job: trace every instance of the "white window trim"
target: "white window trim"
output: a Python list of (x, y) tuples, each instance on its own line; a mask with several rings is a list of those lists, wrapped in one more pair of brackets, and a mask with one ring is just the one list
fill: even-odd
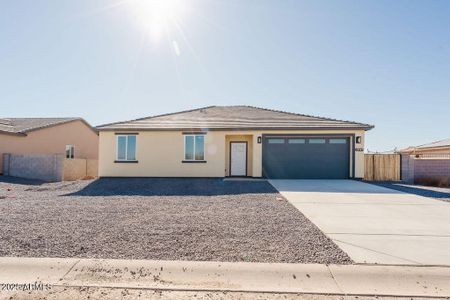
[[(127, 159), (128, 155), (128, 137), (130, 136), (137, 136), (133, 134), (119, 134), (121, 135), (116, 135), (116, 161), (137, 161), (137, 137), (136, 137), (135, 154), (135, 159), (131, 160)], [(119, 137), (125, 137), (125, 142), (126, 140), (125, 147), (125, 159), (119, 159), (118, 147), (118, 143)]]
[[(205, 147), (206, 149), (205, 140), (205, 135), (203, 134), (185, 134), (183, 138), (184, 142), (184, 153), (183, 160), (186, 161), (206, 161), (206, 154)], [(198, 136), (203, 136), (203, 159), (195, 159), (196, 148), (196, 144), (195, 137)], [(194, 145), (193, 154), (193, 158), (191, 159), (187, 159), (186, 156), (186, 139), (188, 136), (192, 136), (193, 138), (193, 147)]]

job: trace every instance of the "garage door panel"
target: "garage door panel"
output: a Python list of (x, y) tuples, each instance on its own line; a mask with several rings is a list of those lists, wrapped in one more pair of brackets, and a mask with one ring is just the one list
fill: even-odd
[(284, 179), (288, 178), (299, 179), (340, 179), (349, 177), (349, 142), (348, 138), (340, 138), (336, 139), (328, 138), (316, 138), (294, 137), (290, 138), (282, 137), (272, 137), (270, 142), (267, 137), (263, 141), (263, 176), (269, 178), (277, 178)]

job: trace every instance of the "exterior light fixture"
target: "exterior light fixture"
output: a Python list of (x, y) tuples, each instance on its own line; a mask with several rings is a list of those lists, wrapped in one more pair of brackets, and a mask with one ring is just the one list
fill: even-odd
[(257, 141), (258, 144), (261, 144), (262, 140), (261, 136), (258, 136)]

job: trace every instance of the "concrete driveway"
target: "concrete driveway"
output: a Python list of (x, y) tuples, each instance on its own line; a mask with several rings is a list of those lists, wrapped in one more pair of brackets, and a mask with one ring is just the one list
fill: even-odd
[(357, 263), (400, 264), (435, 265), (450, 265), (450, 202), (446, 202), (397, 191), (361, 182), (349, 180), (270, 180), (270, 183), (298, 209), (327, 235)]

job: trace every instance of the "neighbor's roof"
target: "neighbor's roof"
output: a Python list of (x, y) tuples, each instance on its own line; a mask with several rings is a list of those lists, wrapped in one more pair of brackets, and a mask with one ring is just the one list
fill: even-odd
[(143, 118), (127, 121), (107, 124), (98, 126), (97, 129), (101, 131), (104, 130), (237, 130), (250, 129), (254, 130), (287, 129), (358, 129), (369, 130), (374, 126), (366, 124), (312, 116), (292, 113), (248, 106), (211, 106), (202, 108), (174, 113)]
[(88, 123), (81, 118), (75, 117), (69, 118), (0, 118), (0, 133), (21, 134), (25, 134), (28, 132), (61, 124), (66, 123), (77, 120), (79, 120), (83, 122), (92, 128)]
[(416, 150), (420, 150), (424, 149), (433, 148), (450, 147), (450, 138), (446, 139), (445, 139), (429, 143), (417, 146), (411, 146), (407, 148), (400, 150), (400, 152), (408, 152)]

